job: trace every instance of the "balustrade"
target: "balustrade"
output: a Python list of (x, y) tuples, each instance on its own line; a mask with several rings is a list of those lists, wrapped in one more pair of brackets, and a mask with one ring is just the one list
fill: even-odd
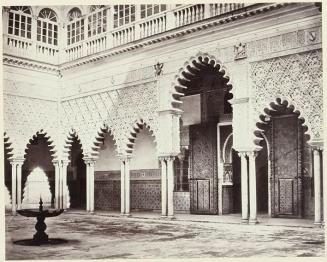
[(142, 20), (140, 24), (139, 23), (140, 31), (140, 38), (144, 38), (150, 36), (161, 33), (165, 31), (166, 31), (166, 13), (161, 14), (157, 15), (157, 16)]
[(135, 28), (134, 23), (133, 25), (125, 26), (122, 28), (117, 29), (112, 32), (113, 40), (113, 47), (114, 47), (125, 44), (131, 42), (135, 40)]
[[(162, 12), (136, 21), (113, 29), (107, 23), (113, 23), (113, 18), (107, 10), (101, 10), (88, 15), (72, 22), (67, 25), (65, 30), (74, 30), (77, 31), (70, 31), (68, 35), (69, 41), (60, 46), (64, 47), (61, 54), (62, 58), (60, 62), (69, 62), (90, 55), (100, 52), (144, 38), (165, 32), (166, 31), (200, 21), (209, 17), (218, 16), (247, 6), (250, 4), (234, 3), (218, 3), (212, 4), (180, 5), (173, 9)], [(57, 65), (59, 62), (59, 47), (12, 35), (4, 35), (4, 53), (15, 56), (29, 58)], [(67, 41), (64, 37), (61, 41)], [(67, 31), (63, 32), (67, 35)]]

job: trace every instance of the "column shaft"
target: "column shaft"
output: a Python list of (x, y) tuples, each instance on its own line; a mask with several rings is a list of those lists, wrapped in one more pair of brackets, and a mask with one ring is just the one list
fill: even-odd
[(167, 165), (165, 160), (163, 158), (161, 161), (161, 198), (162, 212), (162, 216), (167, 216)]
[(17, 208), (18, 210), (21, 209), (22, 199), (21, 200), (22, 194), (22, 164), (24, 163), (19, 163), (17, 166)]
[(66, 209), (67, 209), (68, 195), (67, 178), (67, 163), (65, 162), (63, 162), (62, 167), (62, 176), (63, 192), (63, 208)]
[(121, 214), (125, 214), (125, 165), (124, 161), (121, 161)]
[(314, 183), (315, 209), (315, 216), (314, 223), (317, 224), (321, 224), (321, 174), (320, 157), (320, 153), (318, 150), (314, 149), (313, 154), (314, 174)]
[(89, 209), (90, 207), (90, 212), (94, 212), (94, 164), (96, 163), (92, 162), (90, 164), (89, 171), (90, 173), (89, 178), (89, 182), (90, 198), (90, 204)]
[(86, 211), (89, 212), (90, 210), (90, 167), (88, 161), (86, 164)]
[(129, 159), (125, 161), (125, 214), (130, 214), (130, 174)]
[(241, 159), (241, 186), (242, 204), (242, 220), (246, 220), (247, 221), (249, 217), (248, 216), (249, 211), (248, 204), (248, 168), (246, 156), (245, 154), (239, 154)]
[(59, 209), (59, 166), (57, 162), (54, 163), (55, 169), (55, 208), (58, 209)]
[(256, 184), (256, 167), (255, 162), (256, 154), (255, 152), (249, 154), (249, 183), (250, 203), (250, 214), (249, 223), (254, 224), (258, 223), (257, 218), (257, 203)]
[(173, 162), (173, 158), (169, 158), (167, 161), (167, 202), (168, 216), (172, 217), (174, 214), (174, 205), (173, 201), (174, 185), (174, 173)]
[(17, 173), (16, 175), (17, 168), (16, 170), (17, 163), (13, 162), (11, 163), (12, 167), (12, 214), (15, 215), (16, 215), (16, 201), (17, 179)]

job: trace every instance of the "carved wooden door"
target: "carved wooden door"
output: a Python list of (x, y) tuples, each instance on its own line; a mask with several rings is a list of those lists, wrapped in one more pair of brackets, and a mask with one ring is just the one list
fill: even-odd
[(287, 115), (289, 116), (273, 117), (272, 120), (272, 153), (272, 216), (280, 216), (301, 217), (302, 212), (302, 166), (301, 162), (302, 152), (301, 150), (302, 146), (302, 133), (301, 126), (296, 115)]
[(190, 152), (191, 156), (190, 193), (191, 201), (191, 213), (202, 214), (218, 214), (217, 171), (217, 157), (216, 124), (207, 124), (200, 126), (202, 125), (191, 126), (190, 133), (190, 142), (191, 148)]

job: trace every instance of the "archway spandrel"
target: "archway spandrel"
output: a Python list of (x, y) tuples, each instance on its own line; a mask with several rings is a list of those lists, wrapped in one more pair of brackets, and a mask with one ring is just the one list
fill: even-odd
[(278, 98), (288, 101), (291, 104), (300, 112), (300, 117), (304, 118), (305, 122), (308, 127), (308, 133), (311, 139), (320, 139), (323, 137), (322, 118), (322, 65), (321, 61), (322, 57), (321, 50), (315, 50), (309, 52), (275, 58), (267, 60), (251, 63), (252, 98), (254, 102), (255, 122), (256, 123), (260, 115), (267, 106)]

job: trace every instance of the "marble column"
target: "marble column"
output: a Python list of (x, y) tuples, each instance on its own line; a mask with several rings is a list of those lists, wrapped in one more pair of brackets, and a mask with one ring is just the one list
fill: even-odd
[(67, 176), (67, 172), (68, 160), (62, 160), (61, 166), (62, 168), (62, 201), (63, 205), (62, 203), (63, 210), (64, 209), (66, 210), (68, 206), (67, 207), (68, 197), (68, 193)]
[(22, 199), (22, 166), (24, 162), (24, 160), (20, 160), (22, 161), (17, 162), (17, 208), (18, 210), (21, 209)]
[(256, 183), (256, 166), (255, 161), (257, 154), (255, 151), (253, 152), (248, 153), (249, 161), (249, 185), (250, 205), (250, 213), (249, 222), (250, 224), (254, 224), (258, 223), (257, 216), (257, 195), (256, 190), (257, 192)]
[(162, 216), (167, 216), (167, 166), (166, 161), (164, 157), (162, 157), (160, 158), (161, 164), (161, 200), (162, 212)]
[(85, 161), (86, 167), (86, 211), (89, 212), (90, 210), (90, 170), (89, 161)]
[(125, 165), (124, 160), (121, 160), (121, 213), (122, 215), (125, 214)]
[(320, 225), (321, 223), (321, 167), (320, 150), (317, 148), (313, 148), (313, 155), (314, 175), (314, 197), (315, 209), (314, 224)]
[(89, 164), (89, 211), (92, 213), (94, 213), (94, 180), (94, 169), (95, 161), (90, 161)]
[(241, 159), (241, 194), (242, 200), (241, 198), (242, 208), (242, 221), (247, 223), (249, 218), (249, 211), (248, 202), (249, 198), (248, 187), (248, 166), (247, 162), (246, 153), (241, 152), (241, 153), (238, 154)]
[(60, 174), (59, 167), (59, 161), (57, 160), (55, 161), (53, 161), (53, 163), (55, 167), (55, 209), (59, 209), (60, 207), (60, 202), (59, 198), (60, 200), (59, 194), (60, 188), (59, 190), (60, 184), (60, 176), (59, 172)]
[(17, 187), (17, 162), (13, 161), (11, 161), (12, 169), (12, 215), (16, 215), (17, 205), (16, 207)]
[(172, 157), (168, 157), (166, 161), (167, 161), (167, 213), (168, 217), (172, 218), (174, 214), (174, 203), (173, 199), (174, 187), (174, 169), (173, 165), (174, 159), (176, 157), (170, 156)]
[(125, 215), (130, 215), (130, 159), (132, 158), (128, 157), (125, 160)]

